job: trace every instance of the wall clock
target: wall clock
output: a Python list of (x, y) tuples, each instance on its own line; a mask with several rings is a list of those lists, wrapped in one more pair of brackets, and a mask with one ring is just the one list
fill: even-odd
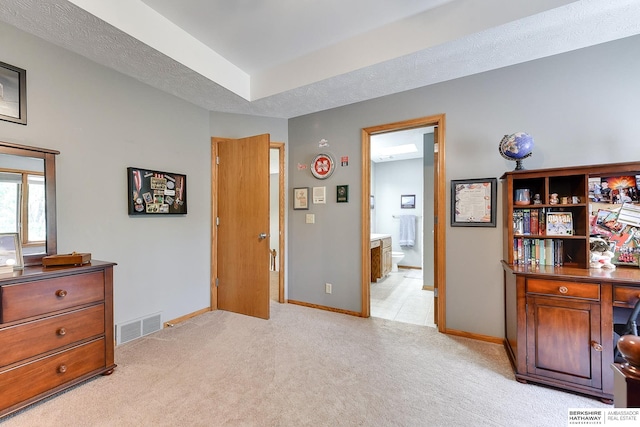
[(328, 154), (318, 154), (314, 159), (311, 164), (311, 171), (314, 177), (318, 179), (325, 179), (329, 177), (334, 172), (335, 166), (333, 158)]

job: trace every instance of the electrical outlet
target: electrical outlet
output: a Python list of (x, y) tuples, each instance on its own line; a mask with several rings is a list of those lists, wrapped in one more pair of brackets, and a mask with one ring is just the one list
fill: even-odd
[(325, 283), (325, 291), (327, 294), (331, 294), (332, 292), (332, 284), (330, 283)]

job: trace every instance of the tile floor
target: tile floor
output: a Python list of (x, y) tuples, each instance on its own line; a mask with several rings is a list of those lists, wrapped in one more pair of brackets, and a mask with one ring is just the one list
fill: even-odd
[(375, 283), (371, 283), (370, 295), (371, 307), (370, 316), (408, 323), (434, 327), (433, 319), (433, 308), (434, 302), (433, 291), (422, 290), (423, 280), (419, 271), (400, 268), (398, 272), (392, 272), (386, 277)]

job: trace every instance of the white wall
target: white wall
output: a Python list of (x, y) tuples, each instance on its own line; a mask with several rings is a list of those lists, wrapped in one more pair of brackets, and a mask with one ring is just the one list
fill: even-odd
[[(515, 165), (500, 157), (497, 151), (498, 143), (504, 134), (525, 130), (534, 136), (536, 145), (533, 156), (523, 161), (526, 168), (536, 168), (640, 160), (636, 139), (640, 131), (639, 109), (640, 87), (636, 80), (640, 72), (640, 37), (633, 37), (564, 54), (292, 119), (289, 123), (290, 186), (313, 186), (319, 183), (307, 173), (294, 170), (297, 163), (308, 163), (318, 148), (311, 143), (324, 137), (334, 144), (330, 147), (339, 155), (347, 154), (354, 160), (348, 168), (339, 168), (326, 185), (349, 184), (352, 202), (345, 206), (332, 204), (312, 208), (317, 214), (317, 225), (307, 225), (295, 211), (290, 222), (290, 272), (289, 290), (293, 299), (360, 312), (360, 207), (357, 201), (360, 190), (360, 152), (362, 128), (442, 113), (446, 113), (446, 184), (452, 179), (498, 177)], [(504, 321), (501, 259), (502, 228), (449, 227), (449, 192), (447, 187), (447, 217), (438, 219), (447, 223), (446, 238), (446, 324), (447, 328), (496, 337), (503, 336)], [(322, 283), (339, 279), (332, 295), (324, 295)], [(498, 225), (502, 220), (499, 208)]]
[[(120, 323), (156, 312), (163, 312), (162, 320), (166, 321), (209, 306), (210, 236), (210, 150), (209, 113), (205, 110), (166, 94), (0, 22), (0, 57), (2, 61), (27, 70), (27, 126), (0, 121), (0, 140), (55, 149), (61, 152), (57, 159), (58, 252), (91, 252), (94, 258), (119, 263), (114, 269), (115, 322)], [(127, 213), (127, 192), (126, 169), (128, 165), (187, 174), (188, 212), (186, 216), (156, 217), (129, 217)]]

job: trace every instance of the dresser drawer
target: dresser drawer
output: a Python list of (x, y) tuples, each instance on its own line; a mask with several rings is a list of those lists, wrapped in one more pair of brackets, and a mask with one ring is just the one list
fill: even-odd
[(390, 247), (391, 247), (392, 243), (391, 238), (385, 238), (381, 240), (382, 244), (381, 244), (383, 248)]
[(104, 334), (105, 324), (104, 304), (91, 307), (6, 328), (0, 330), (0, 367), (46, 352), (86, 339)]
[(69, 308), (79, 305), (102, 301), (105, 297), (104, 290), (104, 276), (102, 272), (93, 272), (95, 273), (78, 274), (41, 281), (28, 282), (2, 286), (0, 290), (1, 305), (0, 322), (5, 323)]
[(0, 408), (6, 408), (38, 395), (87, 374), (105, 367), (105, 339), (99, 339), (85, 344), (15, 368), (0, 372)]
[(623, 307), (633, 308), (638, 300), (640, 299), (640, 287), (636, 287), (614, 286), (613, 295), (613, 301), (614, 305), (618, 306)]
[(600, 286), (596, 283), (587, 283), (566, 281), (562, 281), (535, 279), (527, 279), (526, 290), (527, 293), (541, 294), (545, 295), (554, 296), (578, 298), (594, 300), (600, 300)]

